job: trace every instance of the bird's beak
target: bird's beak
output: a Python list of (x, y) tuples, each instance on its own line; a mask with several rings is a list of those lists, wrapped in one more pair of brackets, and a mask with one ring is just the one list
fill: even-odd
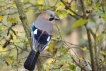
[(56, 17), (55, 16), (55, 20), (60, 20), (60, 18)]

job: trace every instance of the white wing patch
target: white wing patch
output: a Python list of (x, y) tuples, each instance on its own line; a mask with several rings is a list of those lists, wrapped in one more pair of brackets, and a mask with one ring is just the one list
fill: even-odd
[(51, 40), (50, 39), (50, 36), (48, 36), (47, 41)]
[(39, 29), (35, 29), (34, 32), (34, 34), (37, 34), (37, 30)]

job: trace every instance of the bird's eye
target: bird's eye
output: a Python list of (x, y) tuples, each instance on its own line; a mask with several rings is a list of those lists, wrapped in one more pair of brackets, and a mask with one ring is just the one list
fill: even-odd
[(49, 21), (53, 21), (54, 19), (54, 18), (53, 14), (50, 14), (50, 17)]
[(50, 17), (53, 17), (52, 13), (51, 15), (50, 13)]

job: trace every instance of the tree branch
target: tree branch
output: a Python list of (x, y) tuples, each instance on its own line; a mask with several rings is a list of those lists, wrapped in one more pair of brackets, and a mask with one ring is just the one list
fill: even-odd
[(88, 42), (90, 55), (91, 61), (92, 71), (96, 71), (95, 68), (94, 56), (93, 51), (92, 42), (90, 33), (89, 29), (85, 26), (87, 31)]
[(81, 0), (80, 0), (81, 4), (81, 6), (83, 13), (83, 17), (86, 18), (86, 14), (84, 4), (85, 3)]
[[(19, 1), (21, 0), (14, 0), (15, 3), (17, 7), (19, 15), (19, 17), (22, 23), (24, 29), (27, 37), (28, 38), (28, 42), (29, 40), (31, 44), (31, 42), (30, 35), (30, 29), (29, 29), (27, 17), (25, 13), (25, 9), (23, 8), (23, 4)], [(30, 43), (30, 47), (31, 45)]]
[[(94, 58), (93, 50), (91, 37), (90, 33), (91, 29), (90, 31), (89, 28), (87, 28), (86, 24), (85, 27), (87, 32), (88, 42), (90, 55), (91, 61), (92, 71), (96, 71)], [(81, 6), (83, 13), (83, 18), (87, 19), (86, 18), (86, 14), (84, 5), (84, 1), (83, 3), (84, 0), (80, 0)]]
[[(30, 32), (30, 29), (29, 29), (27, 17), (25, 13), (25, 8), (24, 10), (23, 5), (20, 0), (14, 0), (15, 3), (17, 7), (19, 15), (19, 17), (21, 21), (25, 31), (27, 37), (29, 42), (30, 42), (30, 47), (31, 45)], [(39, 63), (38, 68), (39, 70), (37, 71), (42, 71), (41, 68), (42, 66), (43, 68), (43, 66), (40, 61), (40, 58), (38, 58), (38, 65)]]

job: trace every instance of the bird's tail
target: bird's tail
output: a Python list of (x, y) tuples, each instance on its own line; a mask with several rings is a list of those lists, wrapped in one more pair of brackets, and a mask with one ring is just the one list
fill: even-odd
[(38, 52), (36, 52), (32, 49), (30, 52), (30, 53), (27, 58), (24, 64), (24, 68), (29, 69), (27, 70), (33, 71), (35, 67), (35, 65), (37, 61), (39, 54), (40, 54), (38, 50)]

